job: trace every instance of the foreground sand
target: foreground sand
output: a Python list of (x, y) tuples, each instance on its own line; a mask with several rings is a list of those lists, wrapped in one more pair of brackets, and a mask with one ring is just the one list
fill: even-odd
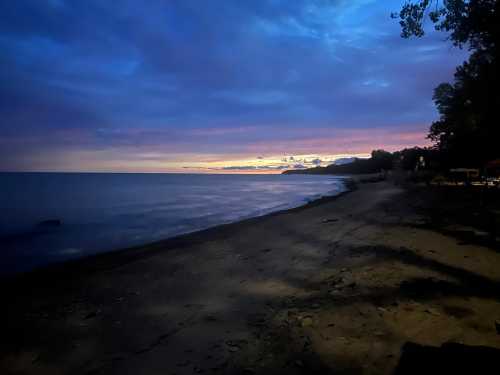
[(500, 319), (500, 253), (486, 247), (461, 243), (456, 239), (426, 228), (426, 217), (415, 212), (413, 196), (388, 181), (360, 185), (356, 191), (303, 208), (225, 226), (138, 249), (90, 259), (50, 271), (3, 283), (2, 334), (0, 341), (0, 373), (53, 374), (110, 374), (275, 373), (392, 373), (399, 360), (402, 346), (406, 341), (437, 346), (449, 341), (500, 348), (500, 336), (496, 331), (495, 320)]

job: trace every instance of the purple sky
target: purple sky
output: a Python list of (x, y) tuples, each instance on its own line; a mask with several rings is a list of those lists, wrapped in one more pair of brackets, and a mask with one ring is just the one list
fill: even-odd
[(368, 154), (373, 148), (396, 149), (426, 143), (425, 134), (436, 114), (432, 101), (432, 88), (451, 79), (455, 67), (467, 57), (465, 52), (452, 48), (445, 35), (431, 32), (421, 40), (403, 40), (396, 20), (390, 19), (390, 12), (399, 10), (402, 0), (248, 0), (244, 1), (154, 0), (137, 1), (59, 0), (18, 0), (0, 2), (0, 171), (46, 170), (68, 171), (277, 171), (296, 164), (289, 161), (291, 155), (305, 166), (329, 163), (339, 156)]

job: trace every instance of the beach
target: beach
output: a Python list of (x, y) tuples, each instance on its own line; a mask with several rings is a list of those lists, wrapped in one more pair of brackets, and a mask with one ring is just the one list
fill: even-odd
[(400, 186), (391, 181), (357, 183), (356, 188), (337, 197), (321, 199), (306, 206), (229, 224), (140, 247), (91, 257), (1, 281), (3, 304), (0, 314), (2, 324), (0, 370), (1, 374), (149, 374), (238, 373), (257, 374), (280, 373), (295, 374), (305, 373), (391, 374), (397, 369), (405, 343), (437, 347), (448, 342), (500, 349), (500, 309), (499, 286), (500, 253), (491, 246), (457, 237), (456, 233), (432, 226), (425, 192)]

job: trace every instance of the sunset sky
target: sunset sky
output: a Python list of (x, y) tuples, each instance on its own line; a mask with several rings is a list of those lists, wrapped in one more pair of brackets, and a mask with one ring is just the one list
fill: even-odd
[(390, 18), (390, 12), (399, 10), (403, 0), (238, 0), (216, 1), (184, 0), (106, 1), (95, 0), (18, 0), (0, 2), (0, 171), (225, 172), (279, 172), (284, 169), (326, 165), (341, 157), (368, 155), (372, 149), (383, 148), (390, 151), (427, 143), (425, 137), (429, 124), (437, 117), (432, 100), (432, 88), (451, 79), (456, 66), (466, 58), (465, 52), (453, 48), (444, 34), (432, 33), (419, 40), (401, 40), (398, 22)]

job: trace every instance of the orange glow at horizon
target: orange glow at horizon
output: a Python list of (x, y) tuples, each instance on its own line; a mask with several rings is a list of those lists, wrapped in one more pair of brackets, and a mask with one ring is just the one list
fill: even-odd
[[(430, 142), (426, 138), (426, 130), (412, 130), (395, 132), (394, 129), (380, 128), (378, 129), (349, 129), (339, 130), (329, 133), (323, 129), (312, 129), (308, 136), (303, 134), (295, 138), (283, 140), (254, 141), (237, 147), (238, 152), (231, 149), (236, 147), (224, 145), (229, 152), (214, 153), (198, 152), (184, 152), (175, 145), (153, 145), (149, 147), (117, 147), (98, 150), (68, 150), (36, 155), (35, 159), (25, 160), (31, 166), (30, 171), (79, 172), (182, 173), (241, 174), (272, 174), (281, 173), (286, 169), (309, 168), (317, 166), (326, 166), (333, 163), (340, 158), (367, 158), (373, 149), (384, 149), (391, 152), (405, 148), (429, 146)], [(195, 145), (190, 145), (184, 149), (193, 149)], [(215, 138), (220, 137), (220, 132), (216, 132)], [(249, 128), (244, 130), (253, 132), (254, 128)], [(205, 141), (209, 135), (204, 134)], [(320, 136), (323, 131), (326, 136)]]

